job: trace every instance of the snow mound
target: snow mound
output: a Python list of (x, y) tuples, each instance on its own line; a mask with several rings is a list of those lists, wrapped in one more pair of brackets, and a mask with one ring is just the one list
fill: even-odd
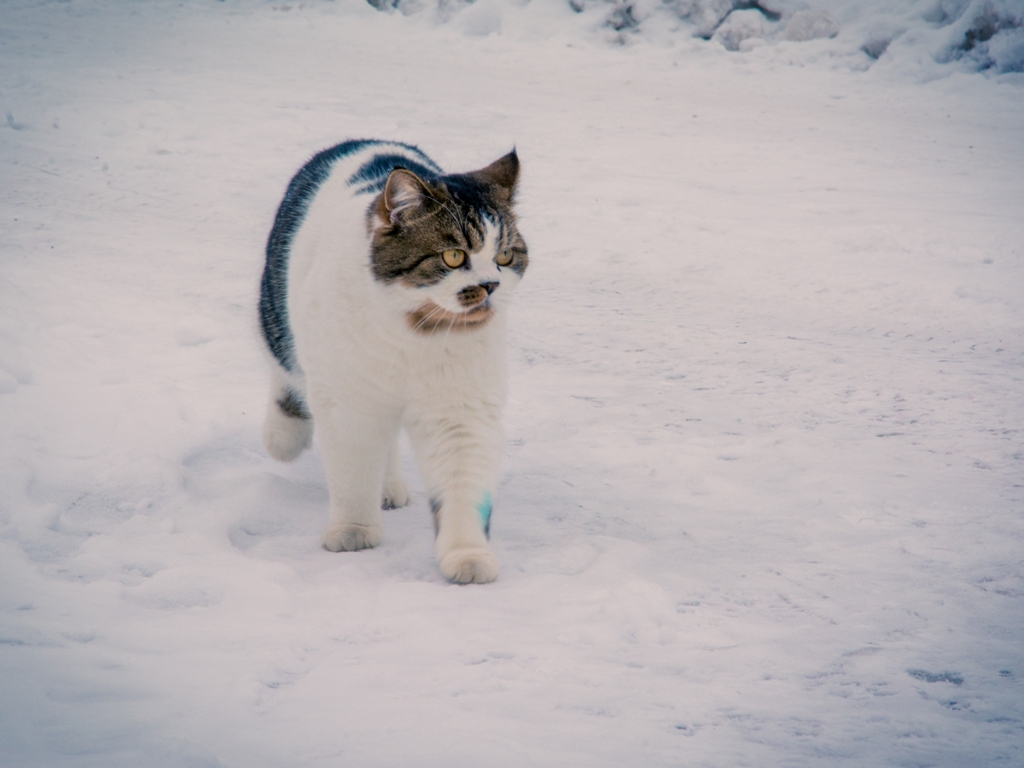
[(940, 0), (925, 18), (943, 26), (946, 31), (946, 39), (936, 55), (937, 61), (961, 61), (978, 70), (993, 70), (1000, 73), (1013, 72), (1024, 72), (1024, 4), (1018, 0)]
[[(565, 4), (524, 3), (516, 0), (366, 0), (372, 6), (384, 12), (398, 12), (406, 16), (425, 15), (440, 24), (452, 22), (467, 36), (502, 34), (504, 17), (532, 18), (531, 30), (541, 26), (553, 34), (558, 27), (573, 34), (590, 34), (619, 45), (641, 41), (695, 38), (734, 52), (744, 53), (769, 46), (791, 61), (802, 61), (803, 56), (831, 58), (856, 70), (868, 69), (881, 60), (890, 60), (898, 69), (922, 72), (929, 78), (958, 71), (984, 71), (996, 74), (1024, 72), (1024, 3), (1019, 0), (910, 0), (899, 4), (881, 1), (825, 0), (809, 3), (805, 0), (565, 0)], [(799, 46), (815, 43), (801, 52)]]

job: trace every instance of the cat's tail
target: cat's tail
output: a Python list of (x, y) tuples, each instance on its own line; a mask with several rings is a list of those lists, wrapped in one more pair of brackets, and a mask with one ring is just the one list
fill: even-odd
[(274, 458), (281, 461), (292, 461), (311, 445), (313, 432), (313, 420), (303, 395), (276, 371), (263, 429), (263, 443), (268, 453)]

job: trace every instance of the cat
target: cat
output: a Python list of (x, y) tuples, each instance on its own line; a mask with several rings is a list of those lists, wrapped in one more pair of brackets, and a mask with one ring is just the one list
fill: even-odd
[(381, 543), (381, 508), (403, 507), (410, 498), (399, 467), (398, 431), (405, 429), (430, 495), (437, 561), (442, 574), (454, 583), (487, 583), (498, 577), (498, 563), (489, 545), (492, 501), (503, 443), (501, 419), (506, 393), (505, 339), (509, 302), (529, 263), (527, 247), (518, 230), (514, 207), (520, 164), (515, 150), (476, 172), (447, 175), (417, 147), (395, 141), (348, 140), (314, 156), (291, 180), (268, 238), (259, 305), (262, 333), (272, 360), (272, 389), (263, 431), (264, 446), (272, 457), (289, 462), (310, 446), (315, 422), (329, 489), (329, 521), (322, 543), (330, 551), (352, 551)]

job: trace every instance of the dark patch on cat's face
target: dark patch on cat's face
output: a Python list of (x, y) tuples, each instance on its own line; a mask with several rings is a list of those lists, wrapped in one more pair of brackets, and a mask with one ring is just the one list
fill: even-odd
[(480, 212), (465, 206), (449, 192), (446, 184), (425, 186), (426, 193), (420, 204), (394, 217), (384, 209), (385, 196), (383, 192), (375, 205), (376, 213), (384, 221), (396, 220), (374, 232), (372, 247), (372, 268), (375, 279), (385, 283), (400, 281), (411, 287), (426, 287), (442, 280), (453, 270), (443, 262), (442, 254), (445, 250), (458, 249), (471, 253), (479, 249), (483, 244), (485, 229)]
[(420, 307), (408, 313), (407, 318), (408, 325), (411, 329), (421, 333), (430, 334), (438, 330), (468, 330), (484, 324), (494, 315), (493, 309), (488, 306), (481, 307), (464, 312), (454, 313), (444, 309), (433, 302), (427, 301)]
[(457, 300), (462, 307), (469, 309), (477, 306), (484, 302), (492, 290), (491, 286), (495, 286), (495, 283), (485, 283), (483, 284), (468, 286), (459, 291), (457, 295)]

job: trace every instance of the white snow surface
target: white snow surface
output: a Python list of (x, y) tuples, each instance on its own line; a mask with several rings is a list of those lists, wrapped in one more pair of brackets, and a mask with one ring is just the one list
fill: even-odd
[[(21, 767), (368, 766), (1024, 766), (1024, 92), (1014, 66), (1017, 2), (762, 4), (777, 20), (750, 6), (706, 40), (693, 34), (712, 3), (632, 5), (633, 26), (608, 27), (613, 4), (499, 0), (380, 11), (359, 0), (340, 2), (5, 0), (0, 16), (0, 725), (0, 765)], [(507, 449), (491, 533), (503, 575), (488, 587), (452, 587), (436, 572), (427, 499), (415, 483), (411, 506), (386, 513), (384, 544), (370, 552), (330, 554), (319, 547), (327, 496), (318, 452), (285, 466), (268, 459), (258, 442), (268, 383), (254, 315), (264, 241), (288, 179), (309, 155), (347, 137), (414, 141), (450, 171), (476, 169), (516, 146), (522, 162), (521, 225), (532, 255), (511, 326)], [(1006, 22), (969, 52), (947, 44), (981, 18)], [(782, 28), (803, 12), (802, 29), (839, 31), (813, 40)]]

